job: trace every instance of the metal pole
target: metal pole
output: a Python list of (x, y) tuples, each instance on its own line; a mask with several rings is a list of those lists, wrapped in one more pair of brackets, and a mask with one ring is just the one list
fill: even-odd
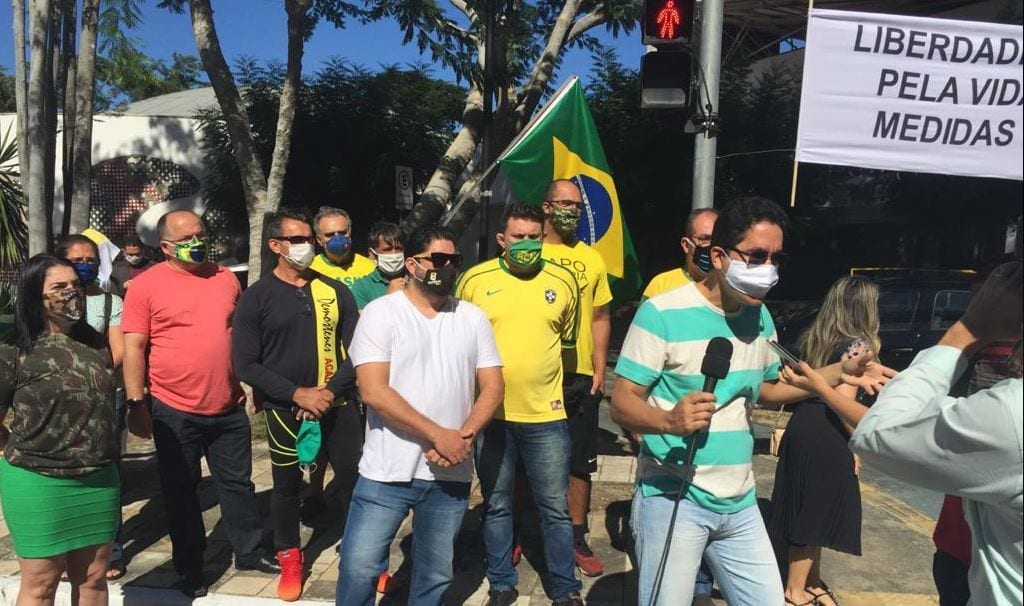
[[(482, 158), (481, 166), (489, 167), (491, 163), (493, 140), (493, 106), (494, 64), (493, 60), (494, 46), (493, 32), (495, 23), (496, 0), (489, 0), (486, 20), (483, 95), (483, 123)], [(478, 262), (483, 261), (489, 258), (489, 245), (492, 239), (490, 232), (490, 196), (485, 194), (481, 197), (479, 210), (480, 214), (480, 231), (478, 247)], [(481, 191), (489, 190), (488, 183), (481, 183)]]
[[(701, 5), (700, 63), (701, 69), (698, 75), (703, 81), (697, 88), (697, 98), (701, 100), (700, 114), (708, 114), (709, 110), (717, 114), (718, 109), (723, 13), (723, 0), (702, 0)], [(710, 208), (714, 206), (714, 195), (717, 142), (717, 134), (710, 129), (695, 136), (692, 200), (692, 208)], [(705, 124), (711, 124), (709, 115)]]

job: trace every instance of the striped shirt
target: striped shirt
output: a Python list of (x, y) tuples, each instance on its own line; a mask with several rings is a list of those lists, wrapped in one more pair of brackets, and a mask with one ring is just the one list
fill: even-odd
[[(742, 307), (739, 312), (727, 314), (710, 303), (700, 292), (695, 284), (689, 284), (649, 299), (640, 306), (626, 337), (616, 368), (619, 376), (648, 388), (650, 405), (669, 411), (687, 394), (702, 389), (704, 381), (700, 368), (709, 340), (718, 336), (729, 338), (734, 347), (729, 374), (716, 385), (717, 408), (708, 431), (697, 434), (696, 473), (684, 497), (707, 509), (720, 513), (733, 513), (756, 503), (752, 461), (754, 437), (749, 415), (764, 382), (778, 379), (779, 357), (767, 346), (767, 339), (774, 336), (776, 330), (766, 307)], [(666, 434), (649, 434), (642, 437), (641, 455), (678, 466), (683, 464), (692, 439)], [(678, 492), (680, 478), (649, 471), (639, 479), (639, 488), (644, 496)]]

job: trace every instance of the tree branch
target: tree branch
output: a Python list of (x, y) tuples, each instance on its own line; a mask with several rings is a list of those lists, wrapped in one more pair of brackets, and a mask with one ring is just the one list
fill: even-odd
[(471, 24), (476, 23), (478, 17), (476, 11), (470, 8), (469, 7), (465, 0), (449, 0), (450, 4), (468, 18)]
[(523, 127), (528, 120), (547, 86), (553, 72), (556, 61), (563, 48), (580, 6), (580, 0), (565, 0), (563, 7), (549, 35), (546, 45), (536, 63), (528, 81), (520, 90), (518, 103), (516, 109), (517, 130)]
[(594, 10), (576, 20), (566, 37), (565, 44), (569, 44), (587, 31), (597, 26), (605, 23), (609, 20), (610, 16), (607, 11), (606, 5), (602, 3), (595, 7)]

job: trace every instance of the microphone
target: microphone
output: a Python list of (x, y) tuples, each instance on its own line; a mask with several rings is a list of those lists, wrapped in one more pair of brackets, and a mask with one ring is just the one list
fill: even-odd
[(733, 353), (733, 343), (724, 337), (714, 337), (709, 341), (701, 366), (701, 374), (705, 375), (705, 380), (702, 391), (712, 394), (718, 381), (726, 377), (730, 369), (731, 357)]

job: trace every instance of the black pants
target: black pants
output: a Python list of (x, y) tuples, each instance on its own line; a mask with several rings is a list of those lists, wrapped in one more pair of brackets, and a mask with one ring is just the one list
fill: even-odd
[(970, 590), (968, 580), (969, 566), (958, 559), (938, 549), (933, 556), (933, 577), (939, 598), (940, 606), (965, 606), (970, 598)]
[(205, 532), (197, 490), (201, 477), (200, 458), (206, 456), (216, 487), (221, 509), (221, 519), (237, 560), (249, 561), (258, 557), (263, 527), (251, 478), (252, 458), (250, 425), (243, 407), (239, 406), (222, 415), (206, 416), (187, 413), (172, 408), (154, 398), (152, 411), (154, 439), (172, 546), (172, 561), (177, 572), (182, 575), (201, 573), (206, 545)]
[[(294, 412), (267, 408), (264, 414), (268, 430), (267, 437), (272, 466), (273, 488), (271, 495), (271, 507), (275, 549), (279, 551), (299, 547), (299, 510), (303, 473), (299, 466), (295, 443), (301, 421), (297, 420)], [(363, 420), (357, 402), (330, 409), (321, 419), (321, 455), (317, 464), (323, 464), (324, 454), (334, 470), (335, 482), (341, 487), (344, 501), (342, 507), (347, 508), (358, 474), (358, 467), (363, 441)]]

